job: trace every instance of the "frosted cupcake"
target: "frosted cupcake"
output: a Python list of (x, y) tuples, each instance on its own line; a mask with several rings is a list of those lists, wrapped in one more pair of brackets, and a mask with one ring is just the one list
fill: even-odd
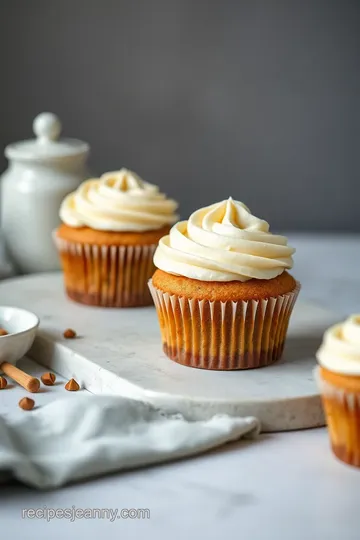
[(343, 323), (332, 326), (325, 332), (322, 345), (317, 353), (317, 358), (320, 365), (316, 370), (316, 375), (321, 393), (333, 452), (338, 458), (348, 464), (360, 467), (360, 313), (350, 317)]
[(126, 169), (107, 173), (98, 178), (88, 180), (80, 185), (78, 189), (65, 198), (60, 209), (62, 224), (54, 234), (63, 267), (66, 291), (69, 297), (78, 302), (91, 305), (111, 307), (122, 307), (145, 306), (152, 303), (147, 284), (154, 271), (153, 256), (159, 239), (169, 232), (170, 227), (176, 220), (177, 203), (159, 192), (158, 187), (143, 181), (134, 173)]
[(157, 269), (149, 285), (158, 313), (164, 351), (172, 359), (187, 366), (218, 370), (229, 370), (255, 368), (268, 365), (279, 359), (282, 353), (290, 317), (300, 286), (286, 270), (292, 267), (292, 256), (295, 250), (288, 246), (286, 237), (270, 234), (268, 223), (254, 216), (244, 204), (230, 198), (197, 211), (190, 216), (189, 220), (180, 222), (173, 226), (169, 235), (163, 236), (153, 258)]

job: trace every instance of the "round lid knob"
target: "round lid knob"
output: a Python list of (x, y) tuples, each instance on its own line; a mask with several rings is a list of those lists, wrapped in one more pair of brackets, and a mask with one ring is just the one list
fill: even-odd
[(89, 146), (87, 143), (77, 139), (59, 138), (61, 131), (61, 123), (58, 117), (52, 113), (46, 112), (38, 115), (33, 122), (33, 132), (37, 138), (13, 143), (8, 145), (5, 150), (5, 155), (10, 159), (26, 161), (47, 161), (55, 159), (58, 160), (64, 158), (68, 159), (87, 155), (89, 151)]
[(61, 123), (58, 117), (54, 113), (40, 113), (34, 120), (33, 123), (33, 131), (39, 140), (43, 142), (54, 141), (58, 139), (61, 132)]

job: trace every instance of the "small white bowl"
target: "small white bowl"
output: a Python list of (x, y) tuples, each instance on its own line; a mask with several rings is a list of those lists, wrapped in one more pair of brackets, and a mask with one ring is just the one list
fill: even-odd
[(0, 364), (5, 361), (14, 364), (28, 352), (34, 341), (37, 329), (39, 325), (39, 320), (37, 316), (31, 312), (19, 308), (7, 306), (0, 306), (0, 327), (6, 330), (9, 334), (4, 336), (0, 336)]

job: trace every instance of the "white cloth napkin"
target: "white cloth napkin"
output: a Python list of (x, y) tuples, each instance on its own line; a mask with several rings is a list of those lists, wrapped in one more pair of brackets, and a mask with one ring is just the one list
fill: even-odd
[(171, 460), (200, 453), (230, 441), (235, 441), (244, 436), (253, 437), (259, 433), (259, 422), (253, 417), (239, 418), (223, 415), (217, 415), (206, 421), (188, 421), (183, 416), (166, 414), (149, 404), (120, 397), (88, 395), (72, 399), (62, 399), (13, 419), (7, 416), (0, 417), (0, 469), (4, 481), (9, 474), (28, 485), (41, 489), (55, 488), (73, 481), (77, 481), (102, 474)]

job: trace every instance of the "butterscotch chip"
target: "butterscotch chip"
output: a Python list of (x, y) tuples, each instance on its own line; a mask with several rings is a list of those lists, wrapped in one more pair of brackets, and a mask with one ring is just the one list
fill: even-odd
[(72, 329), (69, 328), (64, 331), (63, 335), (65, 339), (73, 339), (77, 336), (76, 332)]
[(0, 389), (5, 389), (7, 386), (7, 382), (6, 378), (5, 378), (2, 376), (0, 376)]
[(51, 386), (55, 384), (56, 378), (55, 374), (50, 372), (47, 372), (41, 376), (41, 380), (45, 386)]
[(79, 384), (73, 379), (70, 379), (66, 385), (65, 384), (65, 389), (69, 391), (78, 391), (80, 388)]
[(9, 332), (7, 332), (4, 328), (0, 328), (0, 336), (5, 336), (9, 334)]
[(19, 407), (23, 409), (24, 410), (32, 410), (35, 404), (34, 400), (30, 399), (32, 398), (24, 397), (26, 398), (22, 398), (19, 402)]

